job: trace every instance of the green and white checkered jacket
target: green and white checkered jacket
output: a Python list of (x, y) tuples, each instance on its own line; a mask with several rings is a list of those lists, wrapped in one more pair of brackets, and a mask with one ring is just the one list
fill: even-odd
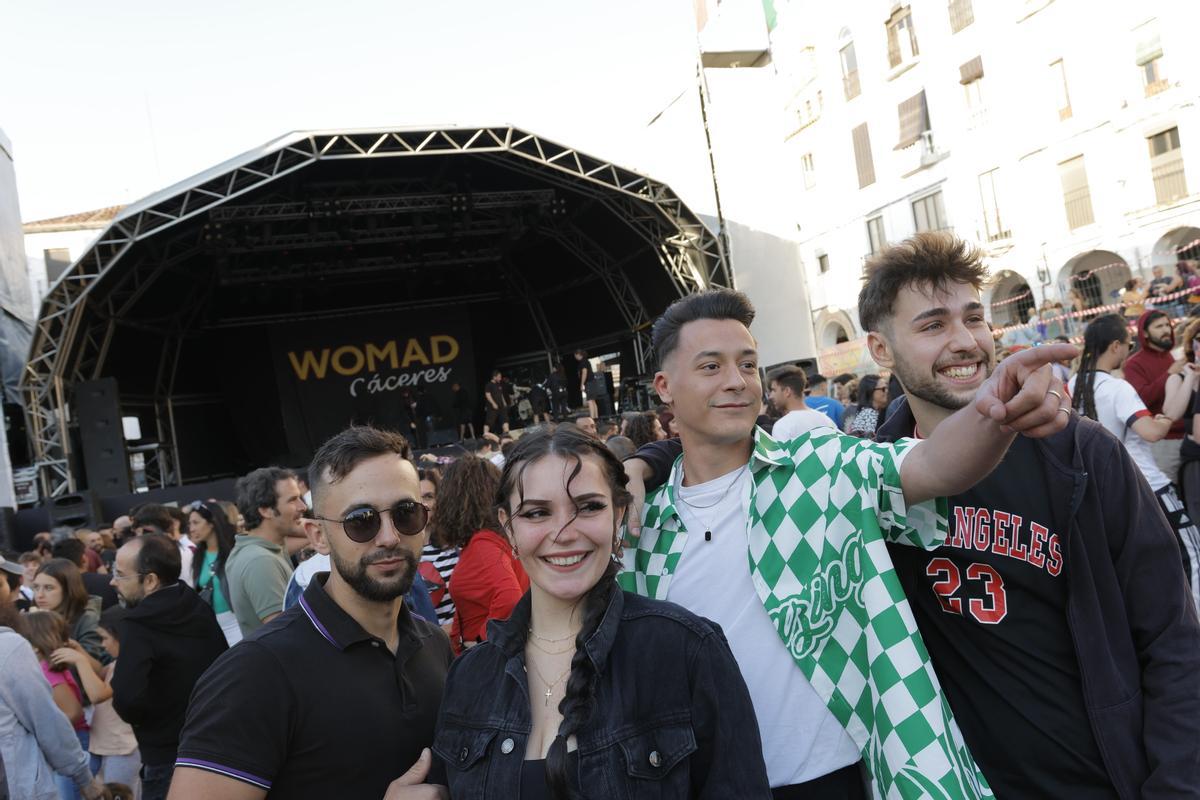
[[(994, 796), (969, 753), (940, 686), (887, 551), (885, 539), (932, 549), (943, 542), (948, 532), (944, 498), (906, 510), (898, 469), (913, 440), (884, 444), (819, 430), (782, 444), (758, 429), (750, 462), (752, 481), (747, 527), (749, 567), (758, 595), (798, 667), (861, 749), (872, 777), (875, 798), (939, 798), (969, 800)], [(675, 508), (674, 494), (681, 465), (677, 461), (667, 482), (647, 497), (641, 537), (626, 544), (620, 583), (627, 590), (658, 599), (669, 599), (670, 579), (679, 569), (688, 534)]]

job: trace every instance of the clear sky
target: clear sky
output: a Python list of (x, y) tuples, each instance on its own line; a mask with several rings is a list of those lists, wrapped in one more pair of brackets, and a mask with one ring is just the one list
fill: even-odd
[(511, 123), (631, 167), (640, 167), (639, 133), (654, 115), (695, 82), (696, 38), (691, 0), (342, 0), (331, 2), (259, 0), (113, 0), (9, 0), (0, 16), (0, 126), (13, 144), (23, 220), (27, 221), (130, 202), (293, 129)]

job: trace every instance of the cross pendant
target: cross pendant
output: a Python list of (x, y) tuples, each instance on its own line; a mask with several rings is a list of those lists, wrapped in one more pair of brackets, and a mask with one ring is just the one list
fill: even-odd
[(547, 706), (549, 705), (549, 701), (552, 695), (553, 691), (552, 687), (546, 689), (544, 693), (545, 698), (545, 705)]

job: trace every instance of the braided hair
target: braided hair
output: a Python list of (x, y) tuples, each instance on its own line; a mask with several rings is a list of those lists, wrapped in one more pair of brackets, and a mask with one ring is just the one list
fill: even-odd
[[(569, 785), (567, 765), (567, 741), (588, 723), (594, 710), (596, 689), (600, 677), (586, 651), (585, 644), (599, 626), (614, 591), (618, 591), (615, 578), (620, 569), (617, 553), (619, 546), (617, 528), (614, 524), (614, 553), (599, 580), (578, 600), (582, 605), (582, 624), (575, 640), (575, 648), (564, 696), (558, 707), (563, 719), (547, 754), (545, 770), (550, 797), (556, 800), (578, 800), (579, 796)], [(513, 448), (506, 462), (496, 500), (497, 507), (506, 510), (505, 526), (511, 537), (511, 520), (524, 501), (523, 474), (530, 464), (547, 455), (557, 455), (575, 461), (566, 483), (567, 487), (581, 473), (583, 458), (597, 459), (611, 491), (614, 514), (624, 515), (632, 498), (625, 488), (627, 480), (622, 464), (604, 445), (573, 425), (560, 425), (555, 430), (523, 435)], [(520, 631), (521, 645), (525, 644), (528, 632)], [(512, 508), (514, 494), (519, 502)]]
[(1107, 314), (1095, 318), (1088, 324), (1084, 334), (1084, 347), (1075, 381), (1072, 407), (1080, 413), (1093, 419), (1098, 419), (1095, 403), (1094, 386), (1098, 359), (1106, 352), (1113, 342), (1126, 342), (1130, 334), (1125, 319), (1118, 314)]

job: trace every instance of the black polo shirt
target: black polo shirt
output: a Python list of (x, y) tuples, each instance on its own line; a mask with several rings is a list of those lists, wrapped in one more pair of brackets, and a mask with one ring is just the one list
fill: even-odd
[(328, 572), (315, 575), (298, 603), (221, 656), (195, 685), (183, 730), (175, 766), (207, 769), (268, 790), (268, 798), (383, 797), (389, 784), (406, 771), (432, 742), (447, 670), (452, 657), (448, 639), (438, 627), (415, 617), (403, 605), (398, 620), (400, 639), (395, 657), (383, 641), (369, 635), (323, 591)]

